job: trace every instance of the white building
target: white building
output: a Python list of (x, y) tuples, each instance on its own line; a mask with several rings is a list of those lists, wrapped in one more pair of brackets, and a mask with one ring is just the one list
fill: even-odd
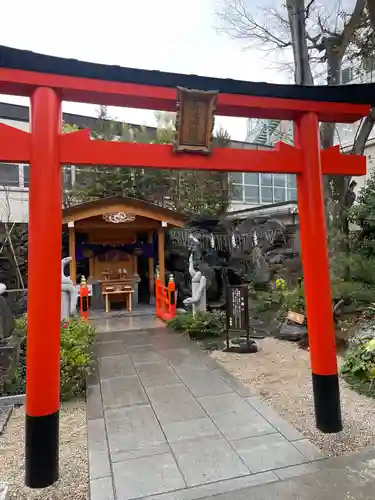
[[(373, 83), (375, 80), (375, 59), (369, 59), (360, 66), (349, 65), (343, 68), (341, 75), (342, 84), (369, 83)], [(356, 193), (365, 186), (367, 180), (370, 176), (375, 166), (375, 127), (374, 127), (366, 144), (364, 153), (367, 158), (367, 171), (366, 176), (356, 177), (352, 178), (357, 182)], [(345, 125), (341, 124), (337, 126), (338, 141), (342, 147), (344, 151), (350, 151), (361, 123), (356, 123), (352, 125)]]
[[(0, 222), (28, 223), (29, 182), (29, 164), (0, 163)], [(5, 103), (0, 103), (0, 122), (25, 131), (29, 132), (30, 128), (29, 121), (29, 107)], [(69, 114), (64, 114), (64, 122), (71, 124), (76, 124), (83, 127), (88, 126), (93, 122), (92, 118)], [(75, 172), (74, 167), (64, 167), (63, 171), (64, 179), (64, 183), (67, 187), (74, 182)]]
[[(249, 210), (249, 214), (276, 216), (288, 219), (291, 214), (293, 217), (296, 211), (297, 201), (296, 176), (290, 174), (246, 173), (236, 173), (231, 175), (232, 187), (232, 202), (230, 208), (231, 211), (239, 211), (239, 215), (244, 214)], [(246, 142), (265, 149), (273, 147), (276, 142), (281, 140), (289, 143), (293, 143), (292, 134), (292, 122), (276, 120), (270, 120), (248, 119)]]
[[(248, 119), (247, 134), (246, 140), (255, 144), (273, 146), (276, 142), (281, 140), (288, 143), (293, 143), (293, 126), (292, 122), (276, 120), (270, 120)], [(346, 67), (344, 66), (341, 72), (341, 84), (370, 83), (375, 82), (375, 59), (370, 59), (359, 66), (354, 66), (348, 63)], [(348, 152), (352, 147), (361, 124), (362, 123), (358, 122), (353, 124), (337, 124), (335, 143), (340, 145), (343, 151)], [(356, 177), (352, 178), (357, 182), (356, 193), (365, 186), (366, 182), (375, 166), (375, 126), (367, 142), (364, 153), (367, 158), (367, 172), (366, 176)], [(285, 195), (287, 200), (293, 198), (287, 198), (293, 195), (293, 191), (289, 191), (296, 185), (290, 180), (286, 179), (285, 184), (287, 191)], [(267, 195), (271, 191), (265, 191), (266, 197), (262, 197), (262, 184), (260, 179), (260, 191), (259, 203), (267, 202)], [(281, 191), (274, 191), (273, 202), (278, 202), (281, 195)], [(281, 176), (275, 183), (282, 184)]]

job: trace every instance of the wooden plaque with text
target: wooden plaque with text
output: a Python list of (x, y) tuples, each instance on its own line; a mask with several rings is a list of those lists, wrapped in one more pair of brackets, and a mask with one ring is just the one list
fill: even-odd
[(304, 315), (293, 311), (289, 311), (287, 315), (287, 319), (292, 322), (295, 323), (302, 325), (303, 325), (305, 320), (305, 316)]
[(218, 91), (204, 91), (194, 90), (178, 87), (177, 90), (177, 105), (176, 128), (176, 135), (174, 145), (174, 152), (210, 154), (212, 150), (212, 139), (214, 123), (214, 113), (215, 113)]

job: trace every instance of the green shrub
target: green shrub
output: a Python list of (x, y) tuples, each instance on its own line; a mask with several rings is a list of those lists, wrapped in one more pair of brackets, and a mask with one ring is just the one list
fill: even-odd
[(375, 283), (375, 257), (366, 257), (354, 247), (350, 252), (340, 252), (331, 259), (331, 267), (335, 276), (345, 279), (347, 281), (352, 281), (370, 285)]
[(172, 320), (168, 322), (168, 327), (177, 331), (183, 332), (193, 339), (199, 340), (208, 338), (225, 336), (226, 330), (226, 321), (225, 314), (221, 312), (199, 312), (193, 317), (192, 313), (187, 313), (178, 315)]
[(27, 315), (25, 314), (15, 319), (15, 325), (14, 334), (16, 334), (22, 337), (26, 335), (27, 325)]
[[(305, 314), (305, 299), (303, 286), (297, 286), (292, 288), (287, 288), (283, 290), (274, 290), (270, 292), (257, 292), (256, 297), (257, 311), (261, 313), (267, 311), (277, 311), (284, 313), (290, 310)], [(373, 289), (362, 282), (358, 282), (350, 280), (346, 281), (340, 279), (336, 279), (331, 283), (332, 295), (333, 299), (343, 299), (345, 304), (360, 304), (367, 305), (373, 302)]]
[[(61, 399), (66, 400), (85, 393), (86, 379), (92, 366), (93, 358), (91, 346), (94, 338), (95, 330), (89, 323), (78, 318), (68, 320), (64, 320), (61, 325), (60, 357)], [(1, 390), (1, 395), (17, 394), (24, 393), (26, 388), (26, 336), (27, 320), (26, 315), (16, 320), (15, 333), (21, 338), (20, 351), (20, 358), (18, 367), (5, 382)]]
[(292, 311), (304, 314), (305, 312), (305, 301), (304, 290), (303, 286), (297, 286), (290, 289), (285, 290), (283, 294), (285, 311)]
[(344, 379), (357, 391), (368, 395), (375, 398), (375, 338), (366, 337), (359, 340), (351, 346), (346, 355), (341, 369), (341, 373)]
[(362, 282), (338, 280), (334, 280), (331, 284), (332, 293), (332, 297), (336, 299), (342, 299), (346, 304), (351, 303), (358, 303), (369, 304), (373, 302), (373, 296), (374, 298), (373, 290), (368, 286)]
[(91, 347), (94, 339), (95, 329), (86, 321), (79, 319), (72, 319), (68, 322), (66, 321), (62, 322), (61, 335), (60, 366), (61, 386), (61, 399), (67, 399), (84, 393), (86, 386), (86, 379), (92, 365), (93, 359), (92, 351)]
[(168, 326), (169, 328), (178, 332), (185, 332), (186, 330), (192, 322), (193, 321), (193, 317), (192, 313), (178, 313), (173, 319), (168, 322)]
[(282, 306), (283, 302), (283, 296), (285, 292), (280, 290), (273, 290), (271, 291), (257, 291), (255, 297), (256, 311), (260, 313), (268, 311), (275, 311), (279, 310)]

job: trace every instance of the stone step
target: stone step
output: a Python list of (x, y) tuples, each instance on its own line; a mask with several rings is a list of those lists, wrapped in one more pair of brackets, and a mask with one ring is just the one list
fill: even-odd
[(278, 472), (281, 481), (271, 483), (213, 496), (205, 497), (201, 500), (294, 500), (373, 500), (375, 488), (375, 448), (369, 448), (363, 451), (344, 456), (322, 460), (310, 464), (292, 467)]

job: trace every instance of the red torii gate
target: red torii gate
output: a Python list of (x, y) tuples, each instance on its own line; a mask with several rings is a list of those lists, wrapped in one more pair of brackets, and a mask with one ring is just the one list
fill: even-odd
[[(302, 252), (316, 421), (317, 427), (324, 432), (339, 432), (342, 427), (326, 236), (322, 175), (364, 175), (366, 171), (366, 158), (341, 155), (338, 147), (320, 151), (318, 121), (353, 123), (368, 114), (374, 89), (365, 86), (358, 92), (358, 87), (318, 88), (250, 83), (113, 67), (56, 58), (0, 46), (0, 93), (31, 97), (31, 134), (4, 125), (0, 126), (0, 161), (30, 163), (29, 226), (29, 280), (27, 354), (26, 424), (26, 485), (36, 488), (49, 486), (58, 479), (58, 443), (59, 427), (60, 315), (62, 196), (61, 164), (129, 166), (142, 168), (199, 169), (225, 171), (297, 173), (297, 183)], [(176, 86), (218, 91), (217, 115), (282, 119), (295, 121), (295, 147), (280, 143), (271, 151), (224, 149), (216, 148), (211, 156), (197, 156), (172, 152), (172, 146), (92, 141), (87, 130), (61, 135), (61, 104), (63, 100), (149, 109), (176, 111)], [(44, 282), (41, 276), (48, 276), (49, 293), (48, 308), (44, 304)]]

